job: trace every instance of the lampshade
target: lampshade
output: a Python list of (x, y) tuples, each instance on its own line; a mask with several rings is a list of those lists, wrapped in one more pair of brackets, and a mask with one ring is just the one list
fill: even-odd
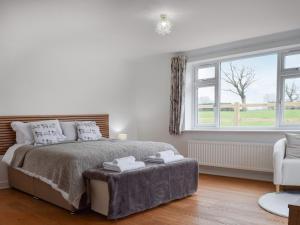
[(118, 139), (121, 140), (127, 140), (127, 134), (123, 133), (119, 133), (121, 134), (118, 134)]

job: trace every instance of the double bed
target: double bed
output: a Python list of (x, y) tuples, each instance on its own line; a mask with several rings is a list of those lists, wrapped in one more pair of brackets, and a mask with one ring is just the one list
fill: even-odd
[(9, 147), (15, 144), (15, 133), (11, 128), (10, 124), (14, 121), (31, 122), (36, 121), (56, 119), (63, 121), (95, 121), (100, 128), (103, 138), (97, 141), (75, 142), (73, 141), (55, 144), (39, 146), (27, 145), (19, 147), (15, 150), (11, 163), (8, 167), (8, 174), (9, 182), (12, 187), (54, 204), (58, 206), (73, 212), (89, 205), (90, 201), (86, 192), (86, 186), (82, 174), (86, 170), (98, 167), (105, 161), (111, 161), (115, 158), (133, 155), (138, 160), (142, 160), (146, 157), (154, 154), (159, 151), (170, 150), (177, 151), (173, 146), (165, 143), (152, 142), (124, 141), (109, 139), (109, 117), (106, 113), (101, 115), (86, 115), (52, 116), (12, 116), (0, 117), (0, 154), (4, 154)]
[[(109, 138), (109, 114), (95, 114), (91, 115), (49, 115), (15, 116), (0, 116), (0, 154), (4, 155), (8, 148), (16, 143), (16, 136), (15, 132), (11, 129), (11, 122), (15, 121), (30, 122), (36, 121), (57, 119), (61, 121), (84, 121), (91, 120), (95, 121), (100, 128), (103, 137)], [(78, 210), (64, 198), (60, 192), (54, 189), (48, 184), (39, 179), (26, 174), (15, 168), (11, 166), (8, 166), (8, 177), (10, 186), (17, 189), (49, 202), (72, 212)]]

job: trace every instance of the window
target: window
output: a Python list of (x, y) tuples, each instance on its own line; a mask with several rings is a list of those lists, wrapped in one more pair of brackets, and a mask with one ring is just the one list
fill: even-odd
[(215, 67), (211, 66), (206, 67), (198, 68), (197, 75), (199, 80), (203, 80), (213, 78), (215, 78)]
[(217, 66), (213, 64), (209, 65), (202, 65), (195, 67), (195, 96), (197, 96), (195, 99), (195, 122), (196, 126), (215, 126), (216, 120), (216, 92), (217, 76), (218, 78), (217, 71)]
[(284, 103), (283, 110), (284, 108), (283, 115), (283, 123), (287, 125), (300, 124), (300, 100), (299, 96), (300, 92), (299, 93), (300, 87), (300, 78), (289, 78), (284, 80)]
[(300, 126), (300, 51), (292, 51), (287, 53), (282, 54), (282, 60), (281, 71), (279, 75), (281, 93), (280, 94), (280, 105), (282, 106), (280, 109), (280, 126)]
[[(276, 101), (277, 54), (270, 54), (272, 55), (267, 55), (221, 62), (221, 91), (220, 114), (220, 127), (231, 127), (235, 126), (242, 127), (246, 127), (250, 126), (259, 127), (275, 126), (276, 117), (275, 113)], [(269, 88), (262, 88), (266, 86)]]
[(215, 122), (215, 88), (214, 86), (211, 86), (207, 87), (199, 87), (197, 88), (198, 98), (198, 113), (197, 117), (198, 123), (199, 125), (203, 124), (209, 125), (213, 125)]
[(300, 67), (300, 52), (296, 53), (289, 54), (284, 56), (284, 69), (299, 69)]
[(300, 127), (300, 50), (284, 51), (274, 52), (223, 60), (217, 60), (207, 64), (193, 64), (194, 85), (192, 122), (194, 128), (212, 127), (221, 128), (274, 128), (289, 127), (293, 126)]

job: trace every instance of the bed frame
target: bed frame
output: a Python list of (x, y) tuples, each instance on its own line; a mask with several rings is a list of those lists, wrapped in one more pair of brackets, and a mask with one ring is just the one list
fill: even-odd
[[(85, 121), (89, 120), (96, 121), (96, 123), (100, 128), (103, 137), (109, 137), (109, 114), (94, 114), (92, 115), (48, 115), (26, 116), (0, 116), (0, 155), (3, 155), (9, 147), (16, 143), (15, 133), (10, 126), (11, 122), (16, 121), (29, 122), (34, 121), (45, 120), (58, 119), (61, 121)], [(17, 189), (34, 196), (35, 198), (39, 198), (63, 208), (73, 212), (77, 210), (65, 200), (59, 192), (55, 190), (49, 185), (42, 181), (36, 178), (31, 177), (12, 167), (8, 167), (8, 177), (10, 186)]]

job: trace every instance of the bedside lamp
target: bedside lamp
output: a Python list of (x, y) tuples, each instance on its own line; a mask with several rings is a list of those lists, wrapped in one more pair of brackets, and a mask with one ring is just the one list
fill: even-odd
[(121, 134), (118, 134), (118, 139), (121, 140), (127, 140), (127, 134), (123, 133), (119, 133)]

